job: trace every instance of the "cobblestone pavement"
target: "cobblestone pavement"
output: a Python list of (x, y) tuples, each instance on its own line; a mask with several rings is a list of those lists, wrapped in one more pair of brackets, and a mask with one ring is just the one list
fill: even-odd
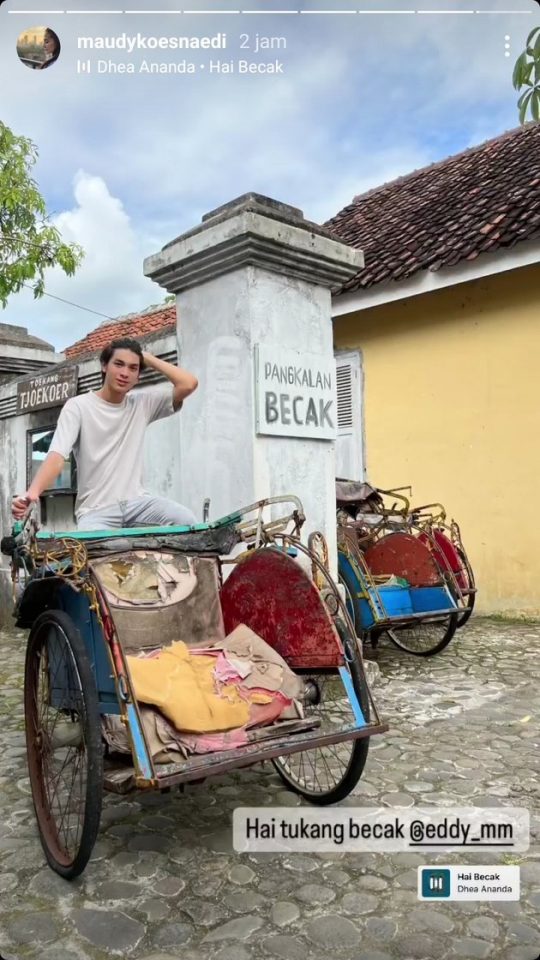
[[(533, 835), (529, 852), (521, 855), (522, 902), (421, 904), (416, 897), (417, 865), (437, 858), (412, 854), (236, 855), (231, 846), (231, 815), (236, 805), (295, 805), (300, 801), (282, 786), (272, 767), (245, 771), (170, 794), (135, 795), (133, 800), (106, 794), (100, 835), (93, 859), (80, 879), (69, 885), (45, 866), (32, 814), (25, 760), (21, 691), (25, 634), (3, 634), (0, 647), (0, 952), (3, 957), (27, 957), (42, 960), (102, 960), (116, 953), (144, 960), (301, 960), (331, 958), (346, 960), (409, 960), (413, 958), (481, 960), (538, 960), (540, 949), (540, 782), (538, 721), (540, 714), (540, 625), (475, 620), (461, 631), (444, 654), (428, 659), (411, 657), (385, 644), (376, 652), (381, 674), (372, 689), (382, 716), (392, 724), (389, 733), (373, 739), (364, 775), (348, 804), (403, 806), (433, 802), (462, 805), (515, 805), (531, 809)], [(474, 856), (442, 856), (438, 862), (486, 863), (485, 853)], [(490, 862), (508, 862), (508, 853), (488, 857)]]

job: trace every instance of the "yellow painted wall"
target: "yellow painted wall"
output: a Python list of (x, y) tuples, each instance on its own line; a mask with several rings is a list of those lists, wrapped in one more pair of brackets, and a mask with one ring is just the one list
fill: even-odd
[(334, 319), (335, 348), (360, 348), (363, 355), (367, 478), (380, 488), (412, 485), (414, 503), (440, 501), (458, 522), (478, 583), (477, 612), (540, 617), (540, 264)]

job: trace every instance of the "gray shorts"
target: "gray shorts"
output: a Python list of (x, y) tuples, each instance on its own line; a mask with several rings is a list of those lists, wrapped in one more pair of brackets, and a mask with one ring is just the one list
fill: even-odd
[(117, 529), (141, 526), (190, 526), (198, 522), (193, 512), (172, 500), (145, 495), (133, 500), (124, 500), (108, 506), (86, 512), (79, 517), (77, 523), (78, 530), (94, 530)]

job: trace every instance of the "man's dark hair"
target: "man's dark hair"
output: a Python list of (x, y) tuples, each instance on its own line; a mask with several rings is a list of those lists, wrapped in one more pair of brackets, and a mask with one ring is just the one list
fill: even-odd
[[(117, 349), (129, 350), (134, 353), (139, 357), (139, 372), (141, 373), (145, 366), (143, 356), (143, 352), (140, 344), (137, 340), (127, 337), (122, 337), (114, 340), (107, 345), (102, 351), (100, 355), (100, 364), (107, 365), (112, 358)], [(102, 384), (105, 379), (105, 375), (102, 370)]]

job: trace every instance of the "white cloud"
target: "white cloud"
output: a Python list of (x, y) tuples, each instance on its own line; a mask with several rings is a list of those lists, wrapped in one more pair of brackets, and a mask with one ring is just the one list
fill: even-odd
[[(166, 293), (142, 275), (142, 264), (145, 253), (143, 239), (133, 226), (120, 201), (111, 196), (103, 179), (79, 171), (73, 179), (75, 206), (56, 217), (54, 221), (65, 241), (81, 244), (86, 254), (74, 278), (68, 278), (58, 267), (48, 271), (46, 289), (52, 295), (113, 318), (162, 300)], [(48, 296), (36, 301), (31, 292), (26, 290), (11, 300), (5, 312), (5, 322), (20, 324), (52, 343), (58, 351), (70, 345), (105, 319)]]

